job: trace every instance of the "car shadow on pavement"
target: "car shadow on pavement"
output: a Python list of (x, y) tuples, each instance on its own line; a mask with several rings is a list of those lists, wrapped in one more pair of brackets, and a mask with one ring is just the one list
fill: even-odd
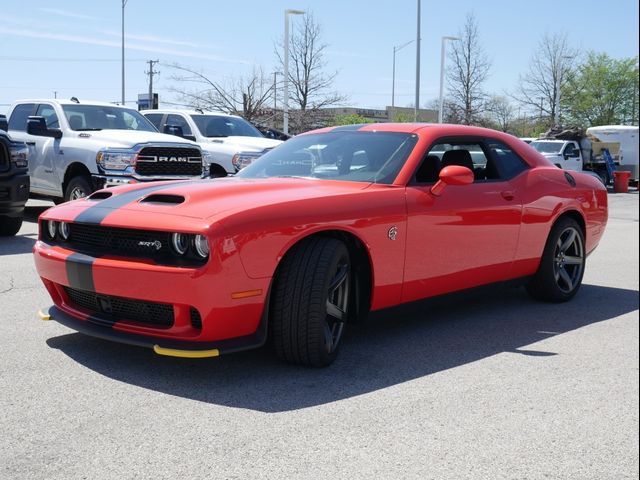
[(219, 405), (268, 412), (282, 412), (320, 405), (364, 394), (506, 352), (544, 358), (557, 353), (538, 350), (533, 343), (595, 323), (608, 320), (638, 309), (638, 291), (590, 285), (585, 285), (571, 302), (560, 304), (541, 303), (531, 300), (522, 288), (496, 287), (421, 302), (374, 314), (366, 323), (351, 328), (344, 339), (339, 357), (330, 368), (318, 369), (293, 366), (279, 362), (268, 348), (201, 360), (161, 357), (146, 349), (104, 341), (76, 333), (64, 335), (47, 340), (48, 346), (60, 350), (74, 360), (98, 373), (122, 382), (176, 396)]
[(4, 255), (10, 255), (30, 253), (37, 239), (37, 234), (25, 234), (23, 235), (18, 235), (11, 237), (0, 237), (0, 257)]

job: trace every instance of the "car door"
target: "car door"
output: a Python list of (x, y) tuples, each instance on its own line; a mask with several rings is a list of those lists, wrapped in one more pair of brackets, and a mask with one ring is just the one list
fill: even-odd
[[(64, 153), (62, 146), (63, 138), (58, 139), (50, 137), (28, 135), (30, 140), (34, 142), (39, 161), (34, 170), (34, 176), (38, 178), (39, 184), (39, 188), (44, 191), (58, 196), (62, 196), (62, 185), (64, 178), (65, 167), (64, 162)], [(60, 121), (53, 106), (49, 104), (38, 104), (35, 115), (42, 116), (45, 120), (48, 129), (60, 129)]]
[[(506, 144), (491, 138), (464, 137), (438, 140), (429, 150), (416, 174), (415, 181), (407, 187), (407, 243), (402, 297), (405, 302), (499, 281), (508, 277), (517, 247), (522, 213), (521, 194), (511, 180), (528, 167)], [(448, 185), (437, 198), (429, 191), (437, 180), (438, 171), (448, 165), (461, 165), (473, 169), (475, 179), (472, 184), (460, 186)]]

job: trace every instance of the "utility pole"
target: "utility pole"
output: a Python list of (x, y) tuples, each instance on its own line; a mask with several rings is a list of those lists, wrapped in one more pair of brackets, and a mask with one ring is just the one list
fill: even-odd
[(420, 37), (421, 15), (421, 4), (420, 0), (417, 0), (417, 28), (416, 41), (417, 45), (416, 52), (416, 75), (415, 98), (414, 121), (418, 121), (418, 116), (420, 93), (420, 43), (421, 39)]
[(157, 60), (153, 61), (153, 60), (146, 61), (149, 65), (149, 71), (144, 72), (149, 75), (149, 87), (148, 108), (153, 110), (153, 75), (161, 73), (154, 70), (154, 65), (160, 62)]
[(125, 11), (125, 7), (128, 0), (122, 0), (122, 45), (121, 49), (122, 49), (121, 53), (122, 57), (121, 73), (122, 93), (121, 100), (123, 107), (125, 104), (125, 16), (124, 18)]
[(55, 91), (53, 92), (54, 94), (54, 99), (57, 99), (57, 93), (59, 92)]
[(277, 106), (277, 71), (273, 71), (274, 78), (273, 89), (274, 107), (272, 124), (274, 129), (276, 128)]

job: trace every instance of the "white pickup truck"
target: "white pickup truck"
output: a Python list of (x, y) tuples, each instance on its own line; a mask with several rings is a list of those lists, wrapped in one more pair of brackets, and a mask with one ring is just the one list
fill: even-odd
[(207, 153), (207, 159), (210, 163), (209, 170), (211, 177), (217, 177), (235, 173), (271, 149), (279, 145), (283, 141), (266, 138), (250, 123), (238, 116), (215, 112), (161, 109), (141, 111), (156, 127), (161, 132), (168, 133), (191, 140), (196, 141), (203, 151)]
[(29, 148), (29, 171), (32, 196), (51, 198), (57, 203), (83, 197), (98, 189), (126, 183), (198, 177), (203, 175), (203, 153), (196, 143), (157, 132), (154, 126), (136, 110), (108, 103), (94, 102), (80, 102), (74, 98), (70, 100), (24, 100), (16, 102), (10, 107), (8, 114), (8, 131), (14, 139), (26, 142)]

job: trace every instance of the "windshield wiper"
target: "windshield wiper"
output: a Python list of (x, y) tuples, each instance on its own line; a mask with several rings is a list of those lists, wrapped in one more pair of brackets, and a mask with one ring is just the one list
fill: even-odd
[(103, 129), (101, 128), (85, 128), (81, 129), (77, 129), (74, 131), (100, 131)]

